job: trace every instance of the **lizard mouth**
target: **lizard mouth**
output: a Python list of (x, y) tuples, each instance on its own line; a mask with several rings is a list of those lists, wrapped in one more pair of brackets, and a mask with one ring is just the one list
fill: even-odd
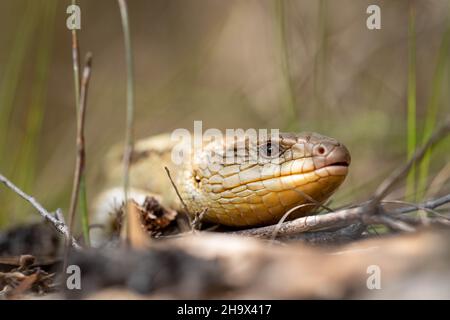
[(327, 166), (330, 167), (337, 167), (335, 166), (344, 167), (349, 167), (350, 163), (346, 161), (341, 161), (333, 163), (332, 163)]
[(350, 163), (346, 161), (337, 161), (339, 162), (334, 162), (327, 165), (321, 169), (316, 169), (320, 171), (324, 170), (331, 176), (343, 176), (345, 177), (348, 173)]

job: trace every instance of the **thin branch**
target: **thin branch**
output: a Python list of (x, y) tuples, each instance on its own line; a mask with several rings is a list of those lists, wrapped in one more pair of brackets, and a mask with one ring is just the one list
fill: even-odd
[(312, 203), (316, 204), (316, 206), (321, 207), (328, 211), (329, 212), (333, 212), (334, 210), (327, 206), (328, 205), (323, 204), (316, 200), (312, 197), (306, 193), (301, 190), (297, 189), (291, 189), (294, 191), (298, 193), (306, 199), (310, 201)]
[(375, 194), (372, 200), (372, 205), (378, 205), (381, 200), (391, 191), (391, 189), (405, 177), (416, 162), (420, 162), (425, 155), (427, 150), (439, 142), (450, 133), (450, 118), (438, 129), (437, 129), (423, 146), (417, 150), (407, 163), (404, 166), (400, 167), (396, 170), (386, 179), (382, 183), (375, 192)]
[[(78, 40), (77, 32), (76, 28), (73, 28), (71, 34), (72, 32), (72, 61), (74, 74), (75, 96), (76, 105), (77, 111), (78, 113), (80, 94), (80, 54)], [(72, 5), (76, 5), (76, 1), (72, 0)]]
[[(132, 154), (134, 146), (134, 78), (133, 69), (134, 71), (133, 63), (130, 31), (127, 4), (125, 0), (118, 0), (119, 9), (120, 11), (124, 38), (127, 72), (127, 111), (126, 122), (125, 145), (123, 164), (124, 170), (123, 179), (124, 195), (125, 203), (129, 202), (128, 201), (129, 177), (129, 172)], [(125, 206), (125, 216), (127, 217), (128, 206)], [(126, 224), (126, 230), (128, 231), (128, 224)], [(126, 233), (128, 239), (128, 232)]]
[[(80, 92), (81, 80), (80, 53), (77, 29), (73, 28), (71, 32), (72, 38), (72, 59), (74, 82), (74, 86), (76, 113), (77, 119), (79, 119), (80, 107)], [(85, 179), (85, 174), (84, 170), (81, 172), (80, 185), (78, 193), (80, 194), (79, 198), (79, 202), (81, 214), (81, 219), (84, 238), (85, 242), (88, 246), (90, 245), (89, 232), (89, 223), (88, 210)], [(72, 5), (76, 5), (76, 1), (72, 0)]]
[(67, 240), (70, 239), (70, 243), (73, 248), (80, 250), (81, 246), (77, 243), (75, 239), (69, 235), (69, 231), (68, 227), (49, 212), (39, 203), (31, 196), (24, 192), (5, 177), (0, 174), (0, 182), (4, 184), (14, 192), (31, 204), (40, 214), (41, 216), (52, 224), (58, 232), (62, 234)]
[[(191, 214), (186, 204), (181, 196), (177, 187), (171, 176), (171, 174), (168, 168), (166, 167), (164, 167), (164, 168), (173, 187), (183, 207), (185, 211), (190, 225), (192, 230), (193, 224), (191, 217)], [(206, 214), (206, 211), (205, 212)]]
[(426, 201), (414, 206), (407, 206), (394, 210), (389, 213), (384, 213), (379, 215), (367, 214), (368, 205), (362, 205), (355, 207), (340, 210), (330, 213), (319, 215), (302, 217), (291, 221), (285, 222), (280, 225), (274, 225), (231, 232), (233, 234), (270, 239), (274, 231), (278, 228), (277, 232), (279, 236), (293, 236), (299, 233), (324, 229), (332, 227), (344, 227), (355, 223), (362, 222), (366, 224), (385, 224), (391, 227), (395, 227), (410, 231), (412, 230), (404, 225), (400, 226), (392, 222), (392, 217), (401, 214), (416, 211), (417, 207), (430, 209), (434, 209), (445, 204), (450, 203), (450, 194), (443, 197), (433, 200)]
[[(69, 233), (72, 237), (74, 225), (76, 209), (79, 195), (81, 178), (83, 174), (85, 165), (85, 141), (84, 136), (85, 118), (87, 99), (88, 86), (90, 78), (92, 62), (92, 56), (89, 52), (86, 56), (85, 66), (83, 72), (80, 96), (80, 103), (77, 121), (77, 153), (75, 169), (69, 214)], [(65, 244), (69, 247), (69, 243)]]
[(381, 224), (386, 226), (392, 230), (399, 231), (408, 232), (412, 232), (416, 231), (416, 229), (400, 219), (396, 219), (388, 214), (384, 213), (382, 214), (373, 215), (371, 223), (374, 224)]
[(315, 205), (315, 203), (307, 203), (296, 206), (287, 211), (278, 222), (274, 231), (271, 238), (273, 242), (276, 239), (278, 232), (282, 224), (287, 218), (290, 214), (300, 208), (308, 206)]
[[(423, 221), (421, 217), (417, 217), (405, 215), (400, 215), (402, 216), (397, 216), (396, 219), (402, 221), (411, 225), (423, 225)], [(436, 224), (445, 226), (450, 227), (450, 222), (447, 218), (435, 217), (428, 217), (427, 219), (427, 223), (428, 225), (432, 224)]]
[(85, 117), (87, 101), (88, 84), (90, 79), (92, 63), (92, 56), (89, 52), (86, 56), (85, 65), (83, 72), (83, 76), (81, 85), (80, 100), (80, 105), (77, 120), (77, 154), (75, 170), (69, 215), (69, 226), (72, 227), (78, 199), (80, 180), (84, 169), (85, 159), (85, 141), (84, 137)]
[(423, 210), (428, 209), (434, 209), (439, 207), (448, 203), (450, 203), (450, 194), (449, 194), (433, 200), (428, 200), (420, 204), (414, 205), (410, 205), (391, 211), (394, 216), (411, 212), (417, 211), (418, 209), (419, 208)]
[(191, 226), (191, 230), (197, 230), (201, 229), (201, 225), (204, 217), (208, 211), (208, 208), (206, 208), (200, 212), (195, 213), (194, 218), (192, 221)]
[(62, 211), (58, 208), (55, 212), (55, 216), (58, 221), (62, 223), (66, 224), (64, 215)]
[(395, 200), (384, 200), (380, 202), (383, 204), (399, 204), (413, 206), (418, 210), (422, 210), (432, 214), (440, 217), (446, 219), (450, 220), (450, 218), (440, 214), (440, 213), (435, 210), (417, 205), (414, 203), (409, 202), (405, 201)]
[(252, 236), (270, 239), (277, 228), (278, 228), (277, 232), (279, 236), (291, 236), (300, 233), (310, 231), (323, 229), (331, 227), (340, 227), (354, 223), (359, 222), (364, 211), (362, 207), (354, 207), (356, 208), (345, 209), (326, 214), (301, 217), (294, 220), (285, 222), (279, 225), (272, 225), (231, 232), (233, 234), (237, 234), (247, 236)]

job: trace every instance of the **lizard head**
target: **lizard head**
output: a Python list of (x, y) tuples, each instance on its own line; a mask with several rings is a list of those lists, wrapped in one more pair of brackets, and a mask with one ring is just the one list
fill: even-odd
[(233, 226), (263, 225), (276, 222), (288, 211), (297, 206), (302, 206), (290, 215), (290, 219), (310, 213), (332, 195), (346, 177), (351, 160), (350, 154), (346, 147), (334, 139), (315, 133), (281, 133), (275, 136), (252, 139), (247, 137), (237, 138), (230, 141), (222, 140), (209, 142), (200, 155), (191, 173), (183, 177), (183, 183), (190, 180), (192, 183), (189, 188), (184, 190), (183, 198), (187, 198), (194, 211), (200, 211), (209, 208), (205, 218), (212, 222)]

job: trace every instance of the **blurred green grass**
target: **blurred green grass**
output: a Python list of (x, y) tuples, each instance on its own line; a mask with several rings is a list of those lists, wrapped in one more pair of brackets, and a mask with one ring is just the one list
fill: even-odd
[[(449, 57), (450, 33), (450, 24), (447, 22), (448, 27), (443, 36), (438, 55), (433, 78), (431, 85), (431, 92), (428, 104), (427, 103), (422, 143), (425, 143), (429, 138), (435, 129), (438, 119), (440, 103), (439, 104), (442, 94), (442, 90), (445, 72)], [(418, 199), (423, 199), (429, 178), (429, 168), (433, 150), (429, 149), (419, 166), (418, 195)], [(450, 110), (448, 105), (444, 110)], [(448, 104), (448, 102), (444, 102), (444, 104)]]
[(34, 2), (27, 4), (19, 23), (14, 29), (14, 40), (7, 60), (3, 70), (0, 88), (0, 103), (2, 107), (0, 115), (0, 153), (1, 155), (0, 162), (4, 167), (10, 160), (10, 153), (6, 151), (8, 137), (16, 132), (11, 132), (12, 126), (10, 125), (11, 117), (17, 93), (17, 88), (23, 72), (24, 60), (31, 44), (32, 37), (36, 27), (37, 19), (37, 4)]
[[(417, 145), (416, 104), (416, 41), (415, 18), (416, 12), (413, 4), (410, 8), (410, 11), (408, 33), (409, 40), (408, 41), (408, 90), (407, 113), (407, 160), (411, 159), (416, 149)], [(416, 166), (414, 165), (407, 176), (406, 187), (406, 201), (415, 201), (416, 173)]]
[[(48, 1), (36, 1), (28, 2), (15, 34), (15, 39), (0, 87), (0, 105), (2, 106), (0, 116), (0, 140), (1, 168), (5, 167), (12, 178), (22, 189), (29, 192), (35, 180), (37, 159), (39, 152), (39, 141), (46, 104), (48, 77), (52, 51), (54, 24), (57, 2), (53, 0)], [(33, 83), (30, 94), (27, 98), (27, 109), (24, 116), (23, 130), (19, 134), (11, 121), (11, 116), (15, 103), (21, 77), (32, 77)], [(3, 210), (14, 213), (9, 215), (0, 214), (0, 225), (6, 222), (15, 223), (24, 221), (26, 204), (22, 200), (9, 195), (3, 203)], [(34, 69), (32, 74), (25, 74), (24, 63), (28, 52), (38, 40), (36, 51)], [(18, 148), (8, 149), (7, 138), (12, 134), (17, 136), (17, 142)]]

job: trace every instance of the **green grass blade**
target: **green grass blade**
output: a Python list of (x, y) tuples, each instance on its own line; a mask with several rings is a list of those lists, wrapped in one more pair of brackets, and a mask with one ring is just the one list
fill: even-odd
[[(448, 61), (450, 38), (450, 24), (445, 33), (444, 33), (440, 48), (437, 62), (432, 82), (431, 94), (427, 108), (426, 116), (423, 134), (422, 143), (428, 140), (435, 128), (436, 121), (439, 107), (439, 101), (441, 94), (442, 84), (445, 73), (445, 66)], [(418, 190), (418, 198), (419, 200), (423, 198), (426, 192), (429, 169), (432, 151), (430, 148), (419, 165)]]
[[(411, 7), (409, 16), (408, 39), (408, 86), (407, 115), (407, 160), (409, 160), (413, 155), (417, 146), (416, 113), (416, 41), (415, 18), (415, 11), (414, 7)], [(407, 178), (405, 195), (407, 201), (414, 201), (415, 193), (415, 186), (416, 170), (414, 165), (408, 174)]]
[(84, 239), (86, 246), (90, 246), (89, 224), (88, 205), (87, 198), (86, 183), (85, 174), (83, 173), (81, 177), (80, 184), (80, 188), (79, 193), (80, 191), (79, 200), (79, 207), (81, 211), (81, 222), (83, 234)]
[[(131, 35), (129, 22), (129, 18), (126, 0), (118, 0), (119, 9), (120, 13), (124, 38), (125, 54), (127, 77), (127, 89), (126, 118), (125, 147), (123, 160), (124, 164), (123, 185), (125, 202), (128, 202), (128, 191), (130, 183), (129, 176), (129, 169), (131, 156), (134, 146), (134, 142), (135, 100), (134, 70), (133, 53), (131, 42)], [(129, 238), (129, 226), (125, 218), (125, 226), (124, 228), (127, 241)], [(128, 216), (128, 207), (126, 204), (125, 209), (125, 216)]]

